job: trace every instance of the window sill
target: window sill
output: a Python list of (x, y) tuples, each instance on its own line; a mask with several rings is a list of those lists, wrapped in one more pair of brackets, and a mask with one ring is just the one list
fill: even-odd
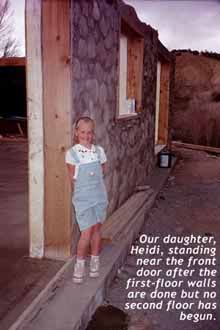
[(159, 154), (159, 152), (160, 152), (167, 146), (163, 144), (157, 144), (156, 146), (155, 144), (154, 152), (155, 150), (155, 155)]
[(116, 120), (122, 121), (120, 120), (126, 120), (133, 119), (139, 117), (139, 113), (131, 113), (129, 114), (125, 114), (117, 116)]

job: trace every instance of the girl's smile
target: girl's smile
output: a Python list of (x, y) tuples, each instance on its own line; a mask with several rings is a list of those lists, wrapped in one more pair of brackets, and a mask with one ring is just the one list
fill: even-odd
[(91, 148), (91, 146), (93, 142), (94, 133), (94, 129), (92, 123), (90, 123), (81, 122), (78, 127), (76, 131), (76, 135), (78, 138), (79, 144), (83, 145), (84, 147)]

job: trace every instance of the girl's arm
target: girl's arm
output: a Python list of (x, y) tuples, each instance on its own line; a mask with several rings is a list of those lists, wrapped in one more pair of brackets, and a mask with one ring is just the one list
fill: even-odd
[(70, 164), (66, 164), (67, 166), (69, 176), (71, 187), (72, 191), (73, 189), (73, 179), (75, 172), (75, 166)]
[(104, 176), (106, 172), (106, 162), (102, 164), (102, 168), (103, 174)]

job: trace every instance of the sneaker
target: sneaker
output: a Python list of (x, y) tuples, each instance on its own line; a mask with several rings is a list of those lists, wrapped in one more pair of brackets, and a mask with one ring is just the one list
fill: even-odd
[(91, 256), (90, 267), (90, 271), (89, 276), (94, 278), (99, 276), (99, 272), (100, 264), (99, 256)]
[(85, 273), (85, 260), (76, 260), (75, 267), (74, 265), (73, 281), (75, 283), (81, 284), (83, 281)]

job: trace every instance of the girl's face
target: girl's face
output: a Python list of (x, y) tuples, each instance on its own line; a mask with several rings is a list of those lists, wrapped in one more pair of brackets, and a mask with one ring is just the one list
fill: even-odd
[(76, 135), (78, 138), (78, 143), (88, 148), (90, 148), (92, 144), (94, 135), (94, 126), (92, 122), (88, 122), (88, 123), (81, 121), (80, 123), (79, 121), (78, 127), (76, 130)]

